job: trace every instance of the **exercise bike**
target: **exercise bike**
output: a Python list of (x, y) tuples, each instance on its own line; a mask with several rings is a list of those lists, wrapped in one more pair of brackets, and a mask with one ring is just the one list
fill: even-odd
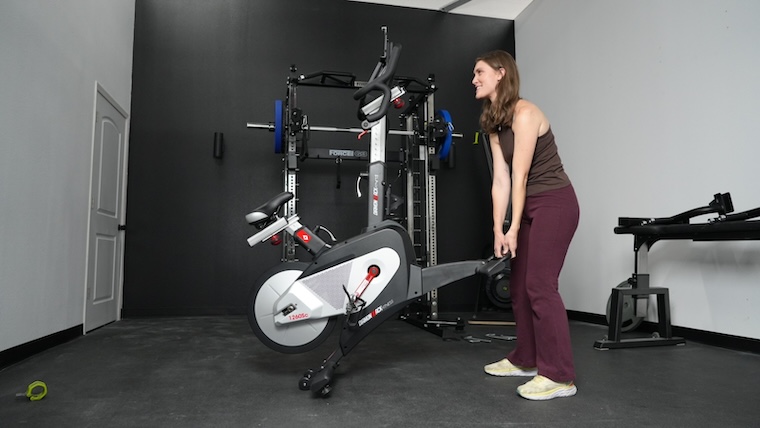
[[(308, 370), (299, 381), (299, 388), (321, 396), (330, 395), (334, 372), (341, 359), (384, 321), (391, 318), (408, 304), (435, 289), (476, 274), (491, 275), (505, 268), (505, 258), (457, 262), (426, 267), (418, 267), (410, 235), (399, 223), (382, 219), (386, 122), (385, 116), (392, 101), (400, 96), (398, 88), (389, 88), (402, 46), (388, 43), (386, 38), (385, 50), (368, 83), (353, 95), (359, 101), (363, 128), (371, 131), (369, 179), (369, 225), (360, 235), (342, 241), (327, 243), (308, 227), (302, 224), (297, 214), (279, 216), (281, 209), (294, 195), (286, 191), (274, 197), (246, 216), (246, 221), (261, 230), (248, 239), (250, 247), (268, 241), (284, 231), (312, 256), (311, 262), (285, 262), (264, 273), (253, 286), (247, 308), (249, 322), (255, 335), (269, 348), (284, 353), (299, 353), (313, 350), (325, 341), (338, 323), (343, 323), (338, 348), (327, 357), (316, 370)], [(383, 94), (372, 101), (364, 103), (365, 96), (372, 91), (379, 91)]]

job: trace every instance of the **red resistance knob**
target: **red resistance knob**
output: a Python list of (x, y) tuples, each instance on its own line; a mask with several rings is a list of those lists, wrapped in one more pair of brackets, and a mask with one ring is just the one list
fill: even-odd
[(361, 296), (368, 287), (372, 280), (377, 277), (380, 273), (380, 268), (376, 265), (371, 265), (368, 269), (368, 273), (357, 289), (355, 293), (355, 298), (360, 298)]
[(368, 270), (368, 274), (367, 279), (370, 279), (370, 275), (373, 278), (379, 276), (380, 272), (380, 270), (378, 266), (376, 265), (371, 265)]
[(279, 245), (282, 243), (282, 239), (279, 235), (275, 235), (270, 238), (270, 244), (274, 246)]

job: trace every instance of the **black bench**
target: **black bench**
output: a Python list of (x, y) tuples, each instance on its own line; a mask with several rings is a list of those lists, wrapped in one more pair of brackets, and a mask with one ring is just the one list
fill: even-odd
[[(631, 288), (613, 288), (610, 299), (608, 335), (604, 339), (596, 341), (594, 347), (598, 349), (613, 349), (618, 348), (685, 344), (684, 338), (673, 337), (671, 328), (669, 295), (667, 287), (649, 287), (648, 253), (654, 243), (661, 240), (723, 241), (740, 240), (760, 240), (760, 220), (749, 220), (760, 215), (760, 208), (729, 215), (734, 210), (729, 193), (715, 195), (713, 201), (707, 206), (693, 209), (669, 218), (653, 218), (623, 217), (619, 218), (619, 226), (614, 228), (615, 234), (629, 234), (634, 236), (634, 272), (628, 282)], [(657, 295), (658, 331), (650, 337), (622, 339), (623, 305), (625, 296), (641, 297), (639, 296)], [(717, 212), (718, 217), (701, 224), (690, 224), (689, 220), (695, 216)]]

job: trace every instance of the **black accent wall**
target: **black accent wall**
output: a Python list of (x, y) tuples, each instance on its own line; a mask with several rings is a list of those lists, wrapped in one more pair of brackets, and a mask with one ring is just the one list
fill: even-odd
[[(439, 89), (435, 96), (436, 108), (447, 108), (464, 139), (456, 142), (456, 167), (438, 172), (438, 229), (439, 263), (483, 257), (491, 242), (489, 174), (482, 146), (473, 144), (480, 109), (471, 82), (475, 56), (495, 48), (514, 52), (514, 22), (339, 0), (136, 0), (132, 112), (129, 142), (128, 197), (123, 316), (243, 314), (250, 287), (258, 276), (279, 262), (281, 249), (262, 244), (250, 249), (245, 240), (256, 231), (245, 220), (244, 215), (283, 189), (281, 155), (274, 153), (273, 133), (245, 128), (247, 122), (267, 123), (274, 120), (274, 100), (284, 98), (291, 63), (302, 73), (329, 70), (354, 72), (360, 80), (367, 80), (382, 51), (381, 25), (388, 26), (390, 41), (404, 45), (397, 74), (424, 79), (433, 72)], [(334, 162), (309, 160), (301, 164), (298, 212), (305, 224), (326, 226), (341, 239), (357, 234), (366, 223), (366, 201), (355, 196), (355, 178), (367, 165), (359, 162), (343, 162), (339, 190)], [(298, 102), (313, 125), (357, 127), (356, 104), (347, 90), (299, 87)], [(440, 289), (441, 310), (473, 310), (480, 281), (472, 278)], [(349, 135), (311, 133), (313, 147), (367, 148)], [(224, 133), (224, 158), (214, 158), (214, 132)]]

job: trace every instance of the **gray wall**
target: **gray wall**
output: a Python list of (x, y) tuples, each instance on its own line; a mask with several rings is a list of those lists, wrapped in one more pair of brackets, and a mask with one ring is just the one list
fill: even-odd
[(86, 268), (87, 227), (96, 80), (100, 83), (125, 110), (130, 110), (133, 32), (135, 0), (80, 0), (63, 2), (39, 0), (5, 0), (0, 3), (0, 141), (0, 351), (82, 324)]
[[(760, 54), (760, 3), (752, 1), (601, 1), (535, 0), (516, 20), (516, 52), (523, 79), (523, 95), (539, 104), (551, 118), (567, 170), (573, 180), (581, 203), (581, 222), (561, 279), (561, 291), (569, 310), (605, 314), (609, 289), (627, 278), (633, 270), (632, 236), (612, 234), (619, 216), (666, 217), (709, 203), (714, 193), (731, 192), (736, 212), (760, 206), (757, 165), (760, 155), (758, 109)], [(652, 285), (670, 287), (673, 325), (752, 338), (760, 338), (760, 320), (757, 309), (760, 298), (760, 245), (757, 241), (698, 243), (687, 241), (662, 241), (653, 246), (649, 259)], [(654, 306), (650, 304), (650, 319), (654, 320)]]

